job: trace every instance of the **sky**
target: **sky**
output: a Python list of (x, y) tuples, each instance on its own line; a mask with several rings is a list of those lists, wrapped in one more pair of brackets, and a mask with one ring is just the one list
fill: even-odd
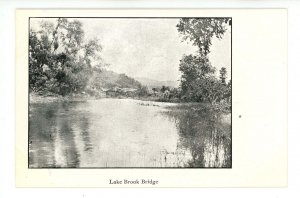
[[(180, 19), (148, 19), (137, 18), (133, 19), (119, 18), (82, 18), (77, 20), (82, 21), (86, 40), (94, 38), (98, 38), (103, 48), (101, 56), (105, 63), (109, 64), (108, 69), (120, 73), (124, 73), (131, 77), (141, 77), (163, 81), (176, 81), (180, 79), (179, 62), (184, 54), (191, 54), (197, 52), (197, 47), (186, 41), (182, 41), (182, 36), (178, 33), (176, 25)], [(211, 63), (217, 70), (215, 75), (219, 74), (218, 70), (222, 67), (226, 67), (228, 72), (228, 78), (230, 78), (231, 66), (231, 33), (229, 28), (221, 40), (213, 37), (211, 49), (209, 56)], [(32, 19), (32, 25), (41, 19)]]

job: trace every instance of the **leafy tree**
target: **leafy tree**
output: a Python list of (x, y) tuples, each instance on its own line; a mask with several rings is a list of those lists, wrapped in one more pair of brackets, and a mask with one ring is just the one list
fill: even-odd
[(208, 83), (212, 78), (213, 80), (213, 75), (215, 71), (215, 69), (210, 63), (207, 57), (208, 56), (203, 55), (199, 54), (201, 55), (184, 55), (184, 56), (180, 62), (179, 69), (182, 73), (181, 80), (181, 87), (182, 95), (185, 100), (201, 102), (206, 101), (205, 95), (207, 95), (210, 90), (210, 84), (212, 83)]
[(180, 93), (181, 91), (177, 88), (172, 88), (170, 91), (170, 99), (174, 99), (178, 100), (180, 97)]
[(166, 86), (163, 85), (160, 90), (163, 94), (165, 91), (170, 91), (170, 87)]
[(231, 89), (232, 85), (232, 80), (230, 79), (227, 85), (227, 87)]
[(137, 91), (137, 95), (141, 97), (148, 96), (149, 92), (147, 86), (139, 85)]
[[(211, 41), (214, 36), (221, 39), (227, 28), (231, 23), (231, 19), (227, 18), (182, 18), (177, 25), (177, 28), (180, 34), (183, 35), (183, 40), (187, 40), (191, 41), (193, 45), (197, 46), (199, 50), (196, 55), (184, 55), (180, 62), (179, 69), (182, 73), (181, 80), (181, 95), (182, 99), (189, 101), (202, 102), (207, 102), (214, 103), (221, 100), (224, 91), (224, 87), (220, 81), (214, 77), (215, 69), (211, 64), (208, 57), (212, 43)], [(223, 77), (225, 82), (226, 74), (226, 69), (225, 72), (222, 77)]]
[(29, 42), (29, 60), (30, 90), (37, 91), (43, 90), (53, 92), (60, 94), (67, 94), (73, 92), (78, 92), (85, 89), (89, 81), (89, 77), (91, 76), (93, 67), (101, 68), (101, 59), (99, 55), (102, 48), (97, 39), (94, 39), (84, 42), (84, 33), (81, 22), (77, 20), (70, 21), (65, 18), (58, 18), (55, 23), (47, 21), (41, 22), (37, 31), (30, 29)]
[(228, 25), (231, 25), (231, 19), (229, 18), (182, 18), (177, 25), (177, 29), (182, 36), (183, 34), (183, 39), (191, 41), (194, 45), (198, 47), (200, 52), (206, 55), (210, 52), (210, 47), (212, 43), (211, 40), (213, 36), (215, 36), (219, 39), (221, 39), (226, 30)]
[(227, 71), (225, 67), (222, 67), (219, 72), (220, 74), (220, 79), (222, 83), (222, 84), (226, 84)]

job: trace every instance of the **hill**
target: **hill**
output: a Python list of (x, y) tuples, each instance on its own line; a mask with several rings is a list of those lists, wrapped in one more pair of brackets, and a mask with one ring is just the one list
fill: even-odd
[(180, 82), (174, 81), (160, 81), (147, 78), (139, 77), (134, 78), (141, 83), (141, 84), (146, 86), (150, 88), (158, 88), (164, 86), (172, 87), (173, 88), (178, 87), (179, 83)]
[(180, 82), (174, 81), (160, 81), (147, 78), (143, 78), (139, 77), (134, 78), (130, 77), (125, 74), (121, 74), (108, 70), (94, 70), (91, 78), (89, 81), (89, 86), (98, 89), (98, 90), (103, 89), (123, 88), (127, 88), (136, 89), (140, 88), (142, 85), (146, 86), (150, 89), (155, 88), (160, 88), (163, 86), (167, 86), (173, 88), (178, 87), (179, 83)]
[(98, 70), (94, 70), (92, 77), (90, 80), (90, 86), (94, 87), (98, 89), (111, 89), (116, 87), (121, 88), (127, 88), (138, 89), (141, 85), (141, 83), (140, 83), (134, 79), (124, 74), (119, 74), (112, 71), (106, 70), (101, 70), (103, 71)]

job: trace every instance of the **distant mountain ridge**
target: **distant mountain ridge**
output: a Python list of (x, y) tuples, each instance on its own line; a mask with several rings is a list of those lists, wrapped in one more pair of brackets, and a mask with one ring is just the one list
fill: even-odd
[(151, 88), (155, 88), (159, 87), (166, 86), (174, 88), (179, 86), (179, 81), (160, 81), (147, 78), (141, 77), (135, 77), (135, 79), (143, 85), (148, 87)]
[(138, 89), (141, 85), (141, 83), (130, 77), (124, 74), (119, 74), (115, 72), (108, 70), (104, 70), (100, 71), (96, 71), (94, 72), (92, 77), (90, 80), (91, 83), (90, 86), (100, 89), (110, 89), (118, 87), (119, 88), (127, 88)]
[(146, 86), (150, 89), (155, 88), (160, 88), (163, 86), (165, 86), (173, 88), (178, 87), (179, 83), (180, 82), (174, 81), (160, 81), (147, 78), (139, 77), (134, 78), (130, 77), (125, 74), (120, 74), (110, 70), (94, 70), (92, 77), (91, 77), (89, 86), (92, 87), (99, 89), (125, 88), (138, 89), (142, 86)]

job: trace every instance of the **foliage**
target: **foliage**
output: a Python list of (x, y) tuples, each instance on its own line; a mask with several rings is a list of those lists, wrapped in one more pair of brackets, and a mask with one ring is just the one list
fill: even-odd
[(165, 91), (170, 91), (170, 88), (167, 86), (165, 86), (163, 85), (160, 90), (163, 94)]
[(198, 47), (200, 52), (206, 55), (210, 52), (210, 47), (212, 43), (211, 40), (213, 36), (215, 36), (219, 39), (221, 39), (223, 35), (227, 29), (226, 29), (228, 25), (231, 25), (231, 19), (229, 18), (182, 18), (177, 25), (177, 29), (182, 36), (183, 34), (183, 39), (191, 41), (194, 45)]
[[(225, 112), (225, 116), (223, 111), (216, 110), (214, 106), (196, 103), (186, 103), (180, 105), (168, 107), (171, 110), (165, 112), (169, 117), (174, 118), (181, 141), (178, 143), (178, 147), (184, 150), (188, 150), (191, 155), (191, 160), (185, 165), (188, 167), (231, 167), (231, 124), (225, 121), (224, 117), (231, 116)], [(209, 153), (210, 157), (205, 156), (205, 153)]]
[(147, 86), (139, 85), (137, 92), (137, 95), (140, 97), (144, 97), (149, 95), (149, 92)]
[(222, 84), (226, 84), (227, 71), (225, 67), (222, 67), (219, 72), (220, 74), (220, 79), (222, 83)]
[(211, 40), (214, 36), (221, 39), (226, 30), (227, 26), (232, 24), (230, 18), (184, 18), (179, 21), (177, 28), (180, 34), (183, 35), (183, 39), (193, 42), (193, 45), (197, 46), (200, 50), (194, 55), (184, 55), (180, 62), (179, 69), (182, 73), (180, 86), (181, 90), (180, 96), (182, 100), (193, 102), (205, 102), (214, 103), (226, 100), (231, 93), (231, 87), (226, 85), (226, 76), (227, 72), (225, 67), (220, 70), (220, 81), (215, 76), (215, 68), (211, 64), (208, 57), (209, 51), (210, 53)]
[(37, 91), (48, 91), (64, 95), (73, 92), (79, 92), (85, 89), (92, 74), (92, 68), (97, 67), (101, 68), (101, 60), (99, 53), (102, 48), (97, 39), (93, 39), (86, 42), (84, 40), (84, 33), (81, 22), (77, 20), (70, 21), (65, 18), (58, 18), (55, 23), (47, 21), (41, 22), (37, 30), (30, 29), (29, 40), (29, 82), (30, 90)]

